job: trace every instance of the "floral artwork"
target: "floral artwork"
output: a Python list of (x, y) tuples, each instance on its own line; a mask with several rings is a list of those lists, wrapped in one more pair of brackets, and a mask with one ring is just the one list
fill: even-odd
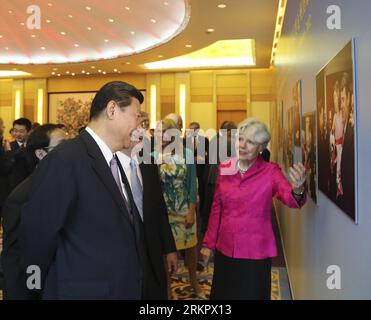
[(87, 93), (77, 93), (55, 94), (49, 94), (49, 122), (53, 123), (62, 124), (66, 126), (68, 132), (72, 137), (77, 135), (80, 128), (86, 126), (89, 120), (90, 106), (96, 92), (91, 92)]

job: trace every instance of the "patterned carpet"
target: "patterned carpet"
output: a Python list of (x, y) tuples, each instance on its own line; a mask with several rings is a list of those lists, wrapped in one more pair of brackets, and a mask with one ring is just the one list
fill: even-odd
[[(182, 263), (179, 267), (176, 275), (172, 276), (172, 282), (171, 286), (172, 292), (172, 300), (199, 300), (195, 294), (189, 282), (189, 276), (188, 271)], [(207, 298), (209, 298), (212, 281), (213, 269), (213, 265), (211, 262), (208, 269), (198, 273), (199, 282)], [(272, 279), (271, 300), (281, 300), (280, 271), (279, 269), (273, 267), (271, 274)]]

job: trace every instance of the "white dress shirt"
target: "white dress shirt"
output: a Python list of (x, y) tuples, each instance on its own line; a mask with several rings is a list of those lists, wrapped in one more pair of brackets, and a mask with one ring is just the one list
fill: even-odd
[(123, 168), (130, 185), (131, 188), (131, 170), (130, 163), (131, 159), (133, 159), (136, 163), (137, 174), (139, 178), (141, 184), (143, 187), (143, 182), (141, 173), (138, 162), (137, 156), (133, 156), (135, 157), (131, 158), (124, 153), (120, 151), (119, 150), (116, 154)]
[[(110, 169), (110, 162), (113, 158), (114, 154), (107, 145), (91, 128), (87, 127), (85, 129), (92, 137), (98, 145)], [(121, 188), (126, 199), (128, 202), (128, 195), (127, 195), (125, 187), (123, 183), (120, 171), (119, 172), (119, 173)], [(127, 176), (129, 182), (130, 184), (130, 177)], [(122, 165), (122, 163), (119, 157), (120, 164), (121, 163)], [(125, 173), (127, 175), (125, 168), (124, 167)], [(129, 165), (130, 167), (130, 163), (129, 161)]]

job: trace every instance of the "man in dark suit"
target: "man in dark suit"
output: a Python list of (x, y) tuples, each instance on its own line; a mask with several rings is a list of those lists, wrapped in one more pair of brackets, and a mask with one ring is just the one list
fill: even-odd
[[(30, 200), (22, 211), (21, 222), (21, 250), (25, 267), (34, 266), (32, 275), (37, 279), (37, 272), (41, 271), (41, 286), (43, 299), (141, 299), (143, 295), (143, 277), (146, 258), (143, 225), (134, 201), (125, 173), (121, 170), (115, 153), (123, 148), (130, 147), (132, 133), (137, 127), (143, 95), (132, 85), (119, 81), (106, 83), (98, 92), (92, 102), (90, 113), (90, 121), (87, 127), (79, 136), (60, 145), (41, 162), (34, 173)], [(36, 280), (34, 286), (39, 286)]]
[(162, 188), (157, 166), (152, 158), (143, 157), (143, 140), (145, 132), (144, 128), (140, 125), (133, 140), (131, 148), (125, 149), (117, 153), (119, 159), (125, 173), (128, 178), (133, 195), (136, 192), (135, 179), (139, 182), (139, 202), (138, 206), (142, 212), (142, 218), (144, 225), (144, 232), (147, 250), (148, 250), (148, 258), (144, 276), (144, 299), (149, 300), (163, 300), (168, 298), (168, 290), (166, 273), (164, 267), (165, 265), (170, 274), (176, 271), (177, 267), (177, 255), (176, 248), (169, 222), (167, 208), (163, 196)]
[(199, 202), (199, 209), (202, 213), (204, 202), (204, 197), (205, 183), (204, 179), (205, 173), (205, 168), (208, 161), (209, 142), (208, 138), (200, 134), (200, 124), (197, 122), (191, 122), (187, 134), (184, 140), (184, 146), (190, 149), (194, 154), (194, 158), (196, 165), (197, 176), (198, 182), (198, 188), (200, 201)]
[(28, 135), (32, 127), (32, 124), (30, 120), (26, 118), (18, 118), (20, 119), (16, 119), (13, 123), (13, 127), (16, 141), (11, 142), (11, 150), (14, 152), (20, 149), (25, 147), (27, 141)]
[(339, 196), (339, 205), (354, 221), (355, 217), (355, 161), (354, 146), (355, 142), (354, 137), (354, 122), (350, 121), (350, 115), (354, 109), (354, 98), (352, 98), (349, 81), (349, 77), (348, 73), (344, 73), (341, 82), (340, 103), (343, 113), (345, 121), (344, 132), (343, 146), (341, 158), (341, 179), (343, 195)]
[[(4, 272), (4, 286), (3, 295), (5, 300), (29, 300), (38, 299), (38, 293), (28, 290), (26, 284), (26, 274), (23, 269), (20, 260), (21, 253), (19, 247), (19, 227), (21, 210), (28, 200), (29, 195), (31, 191), (32, 180), (32, 176), (29, 176), (10, 194), (5, 203), (3, 209), (3, 218), (2, 222), (3, 228), (3, 250), (1, 254), (1, 259)], [(65, 139), (65, 133), (54, 124), (46, 124), (39, 127), (32, 132), (28, 140), (27, 149), (28, 160), (33, 168), (41, 160), (57, 145)]]

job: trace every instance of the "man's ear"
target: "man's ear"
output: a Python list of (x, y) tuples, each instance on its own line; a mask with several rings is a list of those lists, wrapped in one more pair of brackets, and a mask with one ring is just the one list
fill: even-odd
[(116, 111), (116, 105), (115, 101), (111, 100), (112, 101), (109, 101), (106, 108), (106, 112), (108, 119), (112, 120), (114, 117), (114, 115)]
[(33, 152), (35, 152), (35, 156), (37, 157), (39, 161), (43, 159), (47, 154), (47, 152), (45, 150), (41, 149), (37, 149)]

